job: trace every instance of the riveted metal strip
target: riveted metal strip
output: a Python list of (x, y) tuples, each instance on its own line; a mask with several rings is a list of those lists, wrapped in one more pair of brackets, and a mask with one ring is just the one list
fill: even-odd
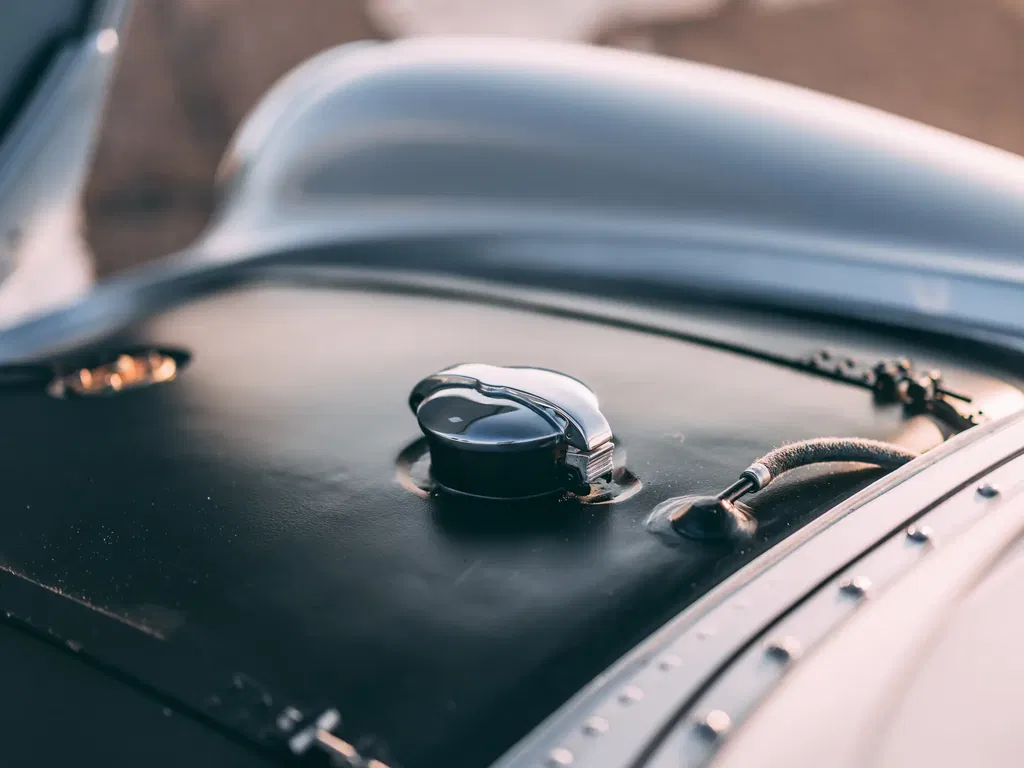
[(650, 768), (681, 768), (706, 764), (728, 733), (709, 733), (705, 722), (710, 713), (720, 712), (727, 716), (731, 727), (739, 726), (774, 689), (788, 669), (800, 663), (800, 656), (828, 637), (864, 602), (893, 584), (943, 542), (953, 539), (1005, 501), (1024, 491), (1024, 482), (1019, 480), (1024, 470), (1024, 457), (1018, 457), (993, 470), (982, 483), (971, 483), (948, 500), (922, 514), (915, 522), (889, 536), (885, 541), (831, 579), (752, 643), (704, 691), (646, 764)]
[[(563, 707), (495, 764), (500, 768), (548, 765), (571, 756), (572, 766), (623, 766), (641, 764), (710, 682), (712, 678), (810, 594), (833, 579), (856, 576), (845, 570), (893, 533), (915, 522), (915, 518), (950, 498), (958, 488), (977, 479), (1019, 453), (1024, 442), (1024, 417), (1019, 414), (974, 428), (884, 478), (811, 523), (731, 577), (634, 650)], [(852, 609), (856, 601), (843, 594)]]

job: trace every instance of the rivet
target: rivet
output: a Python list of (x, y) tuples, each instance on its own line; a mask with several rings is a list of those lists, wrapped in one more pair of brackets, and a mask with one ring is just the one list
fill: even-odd
[(624, 704), (630, 704), (638, 702), (644, 698), (644, 694), (643, 690), (636, 686), (627, 686), (622, 692), (619, 697), (620, 702)]
[(786, 663), (799, 657), (802, 650), (801, 645), (798, 639), (792, 636), (786, 636), (770, 641), (766, 644), (765, 649), (769, 656), (781, 662)]
[(697, 638), (702, 640), (714, 636), (716, 632), (714, 628), (709, 626), (701, 628), (697, 631)]
[(601, 735), (608, 732), (610, 725), (605, 718), (597, 716), (591, 716), (586, 719), (583, 728), (583, 732), (588, 735), (595, 736)]
[(1000, 492), (998, 487), (986, 481), (977, 488), (977, 493), (984, 498), (993, 498), (999, 495)]
[(933, 529), (929, 526), (925, 525), (917, 525), (915, 524), (908, 527), (906, 532), (909, 539), (916, 542), (926, 542), (931, 541), (934, 535)]
[(278, 728), (284, 732), (288, 732), (292, 731), (297, 723), (301, 721), (302, 717), (302, 713), (294, 707), (290, 706), (282, 711), (278, 717), (276, 723)]
[(110, 28), (102, 30), (96, 37), (95, 42), (97, 51), (103, 54), (109, 53), (118, 47), (119, 37), (117, 30)]
[(724, 711), (715, 709), (707, 713), (699, 723), (699, 730), (708, 737), (717, 739), (723, 736), (728, 732), (732, 725), (731, 717)]
[(563, 747), (557, 747), (550, 752), (546, 764), (552, 768), (563, 768), (572, 765), (574, 758), (573, 753), (569, 750)]
[(669, 670), (681, 666), (682, 660), (679, 656), (672, 654), (668, 654), (659, 661), (659, 667), (663, 670)]
[(871, 586), (871, 580), (865, 576), (855, 576), (857, 577), (843, 579), (839, 585), (841, 591), (852, 596), (861, 597), (865, 595)]

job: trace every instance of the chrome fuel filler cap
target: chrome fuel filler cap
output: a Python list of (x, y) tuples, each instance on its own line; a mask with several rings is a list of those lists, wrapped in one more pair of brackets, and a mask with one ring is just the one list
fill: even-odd
[(503, 367), (474, 363), (453, 366), (424, 378), (413, 389), (408, 400), (429, 446), (432, 478), (441, 489), (463, 495), (509, 499), (534, 497), (569, 490), (578, 491), (613, 471), (613, 434), (593, 391), (576, 379), (556, 371), (527, 367)]

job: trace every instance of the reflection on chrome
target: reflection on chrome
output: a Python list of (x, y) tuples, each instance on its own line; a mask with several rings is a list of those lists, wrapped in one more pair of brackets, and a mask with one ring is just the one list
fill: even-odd
[(51, 396), (61, 398), (71, 395), (90, 396), (107, 395), (173, 380), (178, 372), (178, 363), (174, 357), (158, 351), (148, 351), (143, 353), (119, 355), (113, 362), (79, 369), (53, 379), (47, 390)]

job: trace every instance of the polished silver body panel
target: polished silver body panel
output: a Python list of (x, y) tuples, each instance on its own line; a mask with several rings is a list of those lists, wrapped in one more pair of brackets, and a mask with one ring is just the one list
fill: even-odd
[(387, 44), (355, 43), (322, 53), (280, 81), (241, 128), (220, 169), (221, 204), (210, 230), (191, 248), (114, 282), (78, 305), (0, 336), (0, 360), (18, 359), (52, 340), (73, 344), (109, 332), (148, 307), (147, 294), (168, 302), (254, 263), (316, 259), (334, 264), (382, 266), (446, 274), (500, 275), (571, 290), (585, 281), (640, 285), (682, 295), (709, 295), (880, 321), (1024, 348), (1024, 158), (858, 105), (754, 77), (685, 62), (570, 45), (498, 41), (413, 40)]
[(127, 0), (103, 0), (93, 10), (94, 15), (83, 38), (62, 46), (27, 104), (0, 146), (0, 328), (75, 300), (88, 291), (93, 281), (92, 260), (80, 231), (80, 196), (85, 181), (119, 47), (119, 37), (127, 16)]

